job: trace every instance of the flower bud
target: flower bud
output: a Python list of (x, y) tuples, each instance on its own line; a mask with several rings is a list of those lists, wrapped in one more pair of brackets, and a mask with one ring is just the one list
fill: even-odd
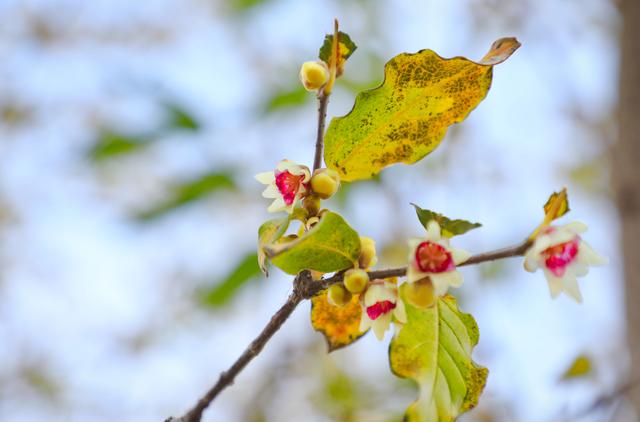
[(302, 83), (307, 91), (313, 91), (317, 90), (326, 84), (330, 76), (328, 67), (324, 62), (318, 61), (309, 61), (302, 64), (299, 76)]
[(346, 271), (344, 275), (344, 285), (348, 291), (355, 294), (363, 292), (367, 286), (369, 282), (369, 277), (366, 271), (359, 269), (351, 269)]
[(345, 289), (344, 285), (340, 284), (332, 284), (328, 289), (328, 299), (329, 303), (333, 305), (342, 307), (349, 303), (352, 298), (352, 294)]
[(428, 277), (412, 283), (407, 283), (404, 292), (406, 300), (415, 307), (425, 309), (434, 306), (436, 302), (437, 296), (436, 297), (434, 286), (431, 280)]
[(360, 237), (361, 247), (361, 251), (359, 259), (359, 264), (360, 268), (369, 268), (375, 266), (377, 262), (377, 257), (375, 247), (375, 241), (368, 237)]
[(336, 193), (340, 185), (340, 179), (338, 173), (334, 170), (325, 168), (316, 170), (310, 182), (312, 191), (318, 196), (323, 199), (328, 199)]

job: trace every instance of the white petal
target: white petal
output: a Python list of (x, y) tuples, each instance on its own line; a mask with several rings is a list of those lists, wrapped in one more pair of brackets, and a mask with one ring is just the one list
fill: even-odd
[(408, 242), (408, 246), (409, 250), (408, 260), (411, 262), (415, 257), (415, 253), (418, 247), (421, 243), (425, 241), (424, 239), (416, 238), (410, 238)]
[(369, 318), (365, 308), (363, 307), (359, 329), (360, 332), (363, 332), (367, 330), (371, 327), (372, 322), (370, 318)]
[(534, 272), (539, 268), (539, 264), (537, 258), (532, 254), (528, 254), (525, 258), (524, 262), (524, 266), (525, 270), (530, 272)]
[(378, 340), (383, 340), (385, 331), (387, 330), (390, 324), (392, 317), (392, 313), (388, 311), (388, 313), (381, 315), (375, 320), (372, 323), (372, 328)]
[(277, 197), (267, 209), (268, 212), (279, 212), (287, 208), (282, 197)]
[(559, 294), (563, 291), (563, 286), (560, 278), (556, 277), (549, 272), (545, 270), (545, 274), (548, 284), (550, 294), (553, 299), (557, 298)]
[(257, 181), (263, 184), (270, 184), (274, 183), (275, 179), (274, 173), (275, 172), (272, 171), (268, 172), (264, 172), (256, 174), (254, 177)]
[(407, 282), (412, 283), (416, 281), (426, 277), (428, 274), (420, 271), (420, 270), (416, 268), (414, 263), (410, 262), (407, 268), (407, 272), (406, 279), (407, 277)]
[(576, 233), (563, 227), (557, 227), (556, 230), (548, 234), (549, 239), (550, 243), (548, 247), (557, 245), (568, 242), (576, 238)]
[(576, 277), (572, 273), (567, 273), (562, 279), (562, 283), (564, 291), (577, 302), (580, 303), (582, 302), (582, 297)]
[(364, 302), (365, 306), (369, 307), (379, 302), (389, 301), (393, 303), (397, 302), (397, 290), (393, 284), (386, 282), (382, 284), (371, 284), (365, 293)]
[(450, 251), (454, 262), (457, 266), (458, 265), (466, 261), (470, 258), (471, 254), (465, 250), (452, 248)]
[(287, 159), (284, 159), (279, 162), (276, 166), (277, 171), (283, 172), (286, 171), (290, 171), (292, 167), (296, 166), (297, 165), (293, 162)]
[(547, 235), (539, 235), (535, 240), (533, 245), (527, 250), (526, 255), (531, 254), (537, 256), (541, 254), (545, 250), (551, 246), (551, 238)]
[(406, 311), (404, 303), (402, 300), (398, 300), (396, 304), (396, 308), (393, 310), (393, 314), (397, 321), (401, 323), (406, 323), (407, 321)]
[(578, 257), (579, 262), (582, 262), (588, 265), (597, 266), (604, 265), (608, 263), (608, 259), (600, 255), (593, 250), (590, 245), (583, 241), (580, 241)]
[(441, 237), (441, 230), (439, 224), (435, 221), (431, 220), (427, 225), (427, 234), (426, 239), (431, 241), (435, 241), (440, 239)]
[(262, 197), (267, 198), (277, 198), (281, 195), (277, 188), (274, 184), (269, 184), (266, 188), (262, 193)]
[(561, 227), (564, 229), (566, 229), (578, 234), (586, 232), (588, 230), (588, 226), (586, 224), (579, 221), (573, 221)]
[(448, 273), (435, 273), (430, 275), (433, 284), (435, 293), (438, 296), (442, 296), (446, 294), (448, 290), (449, 286), (449, 278), (446, 274)]

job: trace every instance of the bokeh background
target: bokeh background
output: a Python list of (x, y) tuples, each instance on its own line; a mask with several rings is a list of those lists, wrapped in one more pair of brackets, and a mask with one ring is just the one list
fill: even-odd
[[(479, 60), (497, 37), (516, 36), (524, 46), (496, 70), (490, 95), (465, 122), (452, 128), (439, 148), (417, 165), (389, 167), (378, 180), (345, 185), (340, 195), (330, 201), (360, 233), (376, 239), (381, 257), (380, 267), (404, 264), (406, 238), (423, 232), (409, 202), (459, 218), (482, 222), (484, 227), (456, 240), (458, 246), (476, 253), (518, 243), (542, 220), (542, 206), (551, 192), (568, 186), (572, 211), (564, 220), (578, 219), (591, 225), (586, 240), (610, 259), (610, 265), (592, 270), (581, 282), (585, 303), (579, 306), (566, 297), (551, 301), (543, 275), (524, 273), (519, 258), (464, 269), (465, 285), (455, 292), (464, 311), (474, 314), (482, 334), (474, 359), (491, 370), (479, 407), (463, 417), (463, 421), (635, 421), (633, 406), (620, 398), (629, 369), (618, 214), (612, 196), (610, 146), (615, 142), (621, 15), (617, 3), (608, 0), (308, 1), (282, 0), (151, 0), (146, 1), (0, 0), (0, 421), (156, 421), (183, 413), (239, 355), (289, 294), (292, 280), (275, 269), (267, 280), (260, 275), (255, 262), (256, 228), (268, 217), (260, 186), (252, 178), (284, 157), (311, 165), (316, 121), (315, 97), (301, 89), (297, 74), (301, 62), (313, 59), (335, 16), (359, 47), (348, 63), (329, 105), (329, 117), (348, 113), (357, 92), (381, 83), (384, 63), (398, 53), (430, 48), (445, 57), (461, 55)], [(308, 303), (304, 303), (237, 380), (205, 413), (206, 421), (398, 421), (417, 392), (410, 383), (396, 379), (388, 369), (387, 344), (368, 335), (350, 347), (327, 355), (322, 337), (310, 328)], [(567, 380), (566, 371), (582, 355), (591, 369)]]

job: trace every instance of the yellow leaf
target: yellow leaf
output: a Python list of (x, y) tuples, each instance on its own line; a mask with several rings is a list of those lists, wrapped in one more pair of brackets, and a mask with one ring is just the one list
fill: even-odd
[(544, 206), (545, 218), (549, 222), (561, 217), (569, 211), (569, 206), (567, 192), (566, 188), (564, 188), (559, 192), (554, 192), (549, 198), (547, 202)]
[(366, 333), (359, 330), (362, 309), (358, 299), (359, 295), (353, 295), (350, 303), (343, 307), (336, 306), (329, 303), (327, 299), (327, 290), (325, 290), (312, 299), (311, 322), (314, 329), (322, 333), (326, 340), (329, 352), (346, 346), (354, 342)]
[(559, 192), (553, 192), (544, 206), (545, 217), (543, 221), (534, 231), (529, 238), (531, 240), (535, 239), (538, 234), (546, 227), (550, 225), (552, 221), (559, 218), (565, 214), (570, 210), (569, 205), (567, 191), (565, 187)]
[(569, 368), (565, 372), (562, 377), (563, 380), (565, 380), (583, 377), (590, 374), (592, 371), (592, 365), (591, 360), (588, 356), (584, 355), (578, 355), (574, 360)]
[(355, 105), (348, 115), (332, 119), (325, 137), (325, 161), (328, 167), (338, 171), (343, 182), (370, 178), (391, 164), (398, 163), (412, 164), (421, 159), (437, 147), (450, 125), (462, 121), (485, 97), (491, 85), (493, 65), (505, 60), (520, 45), (514, 38), (498, 40), (482, 62), (477, 63), (461, 57), (445, 59), (430, 50), (423, 50), (414, 54), (400, 54), (389, 61), (385, 67), (385, 81), (377, 88), (362, 92), (356, 98)]

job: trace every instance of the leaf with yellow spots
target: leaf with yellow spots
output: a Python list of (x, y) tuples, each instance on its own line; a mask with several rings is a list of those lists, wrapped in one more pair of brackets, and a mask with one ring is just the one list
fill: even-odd
[(385, 79), (381, 86), (358, 94), (353, 109), (345, 116), (332, 119), (326, 134), (324, 159), (328, 167), (338, 171), (343, 181), (367, 179), (380, 172), (383, 168), (396, 163), (413, 164), (434, 150), (443, 138), (449, 126), (462, 121), (486, 96), (491, 85), (493, 66), (507, 59), (520, 45), (515, 38), (504, 38), (495, 42), (483, 60), (477, 63), (462, 57), (444, 59), (431, 50), (423, 50), (413, 54), (400, 54), (389, 61), (385, 67)]
[[(356, 44), (351, 39), (349, 35), (339, 30), (338, 35), (339, 44), (338, 45), (338, 58), (336, 66), (336, 76), (342, 75), (344, 69), (344, 65), (346, 61), (353, 53), (357, 48)], [(319, 51), (319, 58), (330, 66), (332, 51), (332, 46), (334, 35), (328, 33), (325, 37), (324, 42)]]
[(565, 187), (559, 192), (554, 192), (549, 198), (544, 207), (545, 216), (543, 221), (534, 231), (529, 238), (531, 240), (535, 239), (538, 234), (546, 227), (547, 227), (556, 219), (561, 217), (570, 211), (567, 191)]
[(329, 303), (327, 297), (327, 290), (325, 290), (312, 298), (311, 321), (313, 328), (324, 335), (328, 348), (329, 352), (346, 346), (354, 342), (366, 333), (359, 330), (362, 311), (361, 306), (359, 302), (358, 295), (354, 295), (349, 303), (343, 307), (336, 306)]
[(568, 197), (566, 187), (559, 192), (554, 192), (549, 198), (545, 205), (544, 204), (545, 219), (550, 222), (566, 214), (570, 210), (568, 201)]
[[(404, 417), (405, 422), (436, 422), (452, 421), (459, 415), (475, 407), (486, 382), (488, 370), (477, 365), (471, 358), (472, 350), (479, 340), (478, 326), (471, 315), (460, 312), (454, 297), (448, 295), (439, 299), (437, 305), (426, 309), (418, 309), (405, 300), (407, 320), (390, 344), (389, 355), (391, 370), (399, 377), (412, 379), (419, 385), (420, 391), (418, 399), (409, 406)], [(401, 294), (404, 298), (404, 287)]]

